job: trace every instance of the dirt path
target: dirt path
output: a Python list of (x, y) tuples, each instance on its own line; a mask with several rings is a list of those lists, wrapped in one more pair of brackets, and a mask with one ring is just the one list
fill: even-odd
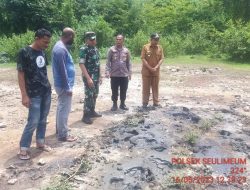
[[(127, 104), (131, 109), (126, 112), (119, 111), (114, 113), (109, 111), (111, 106), (109, 81), (106, 79), (101, 87), (97, 105), (98, 110), (103, 114), (103, 118), (95, 120), (94, 125), (88, 126), (81, 122), (82, 112), (83, 87), (78, 66), (74, 93), (72, 110), (69, 121), (71, 133), (78, 136), (79, 140), (74, 143), (61, 143), (56, 140), (55, 133), (55, 122), (56, 96), (53, 90), (52, 102), (47, 133), (47, 141), (55, 150), (51, 153), (42, 153), (35, 149), (31, 148), (32, 161), (21, 161), (17, 159), (18, 145), (21, 134), (26, 121), (27, 110), (22, 105), (16, 79), (16, 69), (0, 69), (0, 111), (0, 123), (4, 123), (0, 129), (0, 143), (1, 147), (0, 158), (0, 189), (14, 189), (45, 188), (61, 179), (69, 179), (63, 186), (71, 185), (75, 189), (203, 189), (250, 189), (249, 183), (250, 133), (250, 78), (249, 71), (235, 71), (213, 66), (186, 65), (172, 66), (166, 65), (162, 67), (160, 87), (160, 96), (162, 107), (155, 109), (151, 107), (147, 110), (143, 110), (139, 107), (141, 103), (141, 88), (140, 65), (135, 65), (133, 77), (129, 85)], [(175, 164), (170, 160), (174, 158), (239, 158), (246, 159), (246, 164), (241, 165), (223, 164), (201, 164), (181, 165)], [(196, 181), (190, 184), (186, 181), (179, 183), (173, 183), (178, 177), (188, 181), (187, 176), (213, 176), (213, 184), (206, 183), (200, 184)], [(241, 168), (248, 168), (238, 174), (231, 174), (239, 180), (228, 185), (229, 174), (232, 167)], [(42, 159), (46, 164), (41, 166), (37, 164)], [(222, 184), (222, 177), (226, 181)], [(217, 177), (221, 177), (218, 184)], [(13, 181), (13, 185), (7, 184)]]

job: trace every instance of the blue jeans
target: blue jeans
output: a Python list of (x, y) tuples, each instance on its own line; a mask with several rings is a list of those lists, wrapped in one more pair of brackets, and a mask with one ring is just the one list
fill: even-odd
[(60, 87), (55, 87), (55, 90), (58, 96), (58, 100), (56, 116), (56, 125), (57, 137), (59, 140), (67, 137), (68, 135), (68, 120), (69, 114), (71, 110), (72, 95), (68, 95), (65, 89), (59, 88)]
[(33, 133), (36, 128), (36, 142), (39, 144), (44, 144), (45, 140), (46, 125), (48, 113), (49, 113), (51, 102), (51, 95), (49, 92), (49, 94), (42, 96), (37, 96), (29, 99), (31, 104), (30, 104), (28, 116), (27, 123), (24, 129), (20, 142), (20, 149), (26, 151), (28, 150), (31, 144)]

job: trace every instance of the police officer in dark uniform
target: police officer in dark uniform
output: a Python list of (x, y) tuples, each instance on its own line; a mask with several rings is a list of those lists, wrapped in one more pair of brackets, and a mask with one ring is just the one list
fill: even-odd
[(84, 110), (82, 121), (87, 124), (92, 124), (93, 122), (90, 118), (99, 117), (103, 116), (95, 111), (96, 101), (99, 91), (99, 86), (101, 82), (100, 65), (100, 57), (98, 49), (96, 47), (96, 34), (93, 32), (86, 32), (84, 36), (85, 36), (85, 42), (86, 42), (84, 46), (80, 48), (80, 59), (79, 64), (82, 72), (84, 85), (85, 89)]

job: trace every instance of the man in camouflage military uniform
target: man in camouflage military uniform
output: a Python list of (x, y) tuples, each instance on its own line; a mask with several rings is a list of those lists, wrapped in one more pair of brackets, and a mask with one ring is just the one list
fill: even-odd
[(83, 75), (83, 80), (85, 88), (84, 110), (82, 121), (87, 124), (91, 124), (94, 122), (90, 119), (96, 117), (98, 117), (103, 116), (95, 112), (96, 101), (99, 91), (99, 84), (101, 83), (100, 64), (99, 60), (100, 58), (98, 49), (94, 46), (96, 46), (96, 34), (93, 32), (86, 32), (85, 35), (85, 40), (86, 44), (80, 49), (80, 60), (79, 64)]

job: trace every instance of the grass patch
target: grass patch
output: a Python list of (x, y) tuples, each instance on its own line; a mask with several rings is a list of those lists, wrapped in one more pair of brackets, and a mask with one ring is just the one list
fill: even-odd
[(188, 132), (184, 135), (184, 139), (189, 145), (194, 146), (195, 145), (197, 140), (199, 136), (200, 135), (198, 131), (194, 130), (192, 132), (192, 130)]
[(84, 173), (86, 173), (92, 169), (90, 162), (86, 160), (83, 160), (81, 163), (79, 168), (77, 172), (75, 173), (78, 175)]
[(70, 185), (69, 181), (65, 180), (66, 178), (61, 176), (58, 178), (52, 179), (54, 180), (50, 183), (54, 185), (50, 185), (43, 190), (72, 190), (73, 188), (71, 184)]
[(186, 147), (176, 147), (175, 145), (175, 148), (172, 153), (172, 154), (177, 156), (182, 157), (186, 156), (187, 157), (191, 155), (191, 154), (190, 150)]
[(15, 68), (16, 67), (16, 63), (15, 62), (12, 62), (8, 63), (4, 63), (0, 64), (0, 68)]
[(231, 69), (245, 70), (250, 71), (250, 62), (248, 63), (244, 63), (231, 61), (227, 60), (219, 59), (215, 59), (209, 58), (203, 55), (196, 55), (194, 56), (186, 55), (184, 56), (178, 56), (174, 58), (166, 58), (165, 62), (163, 63), (171, 64), (184, 65), (182, 64), (189, 65), (199, 65), (208, 66), (221, 67)]
[(214, 120), (210, 119), (205, 119), (201, 121), (200, 124), (200, 129), (203, 131), (208, 131), (216, 124)]
[(134, 114), (136, 115), (128, 116), (123, 123), (125, 125), (129, 127), (136, 127), (140, 124), (143, 124), (145, 120), (142, 114)]
[[(221, 67), (231, 69), (245, 70), (250, 71), (250, 61), (249, 63), (245, 63), (230, 61), (229, 60), (217, 59), (208, 58), (207, 56), (201, 55), (194, 55), (196, 56), (189, 55), (186, 55), (182, 56), (172, 57), (170, 58), (166, 57), (164, 63), (164, 64), (185, 65), (202, 65), (203, 67), (206, 66)], [(10, 62), (12, 63), (6, 63), (0, 64), (0, 68), (9, 68), (16, 67), (16, 63), (14, 62)], [(141, 58), (139, 57), (132, 57), (132, 63), (135, 64), (141, 64)], [(106, 59), (101, 59), (101, 64), (106, 64)], [(75, 59), (75, 64), (77, 65), (78, 63)], [(49, 64), (51, 65), (50, 59), (49, 61), (50, 62)]]

